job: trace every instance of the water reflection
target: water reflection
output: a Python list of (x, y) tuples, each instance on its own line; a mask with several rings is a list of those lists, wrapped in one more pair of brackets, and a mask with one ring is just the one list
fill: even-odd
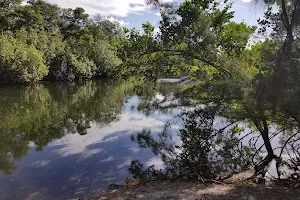
[[(0, 111), (1, 115), (0, 124), (0, 169), (4, 174), (0, 176), (0, 199), (44, 199), (57, 198), (64, 199), (90, 196), (98, 194), (101, 189), (111, 183), (118, 183), (128, 176), (127, 168), (131, 160), (140, 159), (151, 165), (158, 162), (149, 151), (139, 149), (137, 145), (131, 142), (129, 135), (146, 127), (158, 132), (162, 129), (165, 123), (173, 115), (155, 113), (150, 116), (146, 116), (136, 110), (140, 98), (133, 93), (133, 84), (128, 82), (112, 83), (101, 81), (90, 81), (81, 83), (59, 83), (43, 84), (27, 87), (20, 86), (0, 88)], [(141, 94), (143, 98), (150, 99), (154, 97), (157, 92), (148, 85), (148, 90), (144, 88)], [(161, 95), (167, 95), (171, 93), (170, 87), (165, 86), (160, 88)]]

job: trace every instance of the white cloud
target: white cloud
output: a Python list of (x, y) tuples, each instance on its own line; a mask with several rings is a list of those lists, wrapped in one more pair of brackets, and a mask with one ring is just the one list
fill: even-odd
[[(146, 10), (147, 9), (147, 5), (146, 5), (144, 0), (46, 0), (47, 2), (59, 5), (61, 7), (68, 8), (72, 8), (81, 7), (85, 9), (87, 13), (91, 14), (91, 15), (95, 14), (99, 14), (107, 16), (111, 16), (126, 17), (128, 14), (133, 13), (138, 13)], [(166, 2), (170, 2), (174, 0), (172, 0), (163, 0)]]
[[(118, 122), (111, 123), (110, 126), (104, 127), (99, 129), (96, 124), (91, 124), (91, 128), (88, 130), (88, 134), (83, 136), (76, 134), (70, 134), (58, 140), (52, 141), (54, 142), (49, 143), (49, 146), (64, 146), (60, 148), (53, 151), (63, 157), (73, 155), (80, 154), (83, 158), (83, 159), (96, 153), (100, 153), (100, 148), (99, 151), (93, 151), (89, 150), (88, 146), (99, 143), (106, 142), (114, 142), (108, 139), (105, 141), (105, 137), (111, 134), (118, 132), (123, 132), (122, 135), (128, 134), (129, 135), (135, 132), (140, 131), (144, 128), (150, 128), (154, 131), (158, 131), (162, 129), (164, 125), (164, 122), (154, 118), (148, 117), (142, 114), (132, 113), (133, 114), (127, 113), (123, 113)], [(130, 121), (131, 116), (135, 114), (137, 118), (142, 118), (142, 120), (134, 121)], [(115, 136), (110, 139), (117, 139)]]
[(131, 158), (127, 158), (125, 161), (117, 166), (117, 169), (121, 169), (125, 167), (130, 166), (131, 162), (133, 159)]
[(139, 152), (140, 150), (140, 148), (136, 147), (132, 147), (134, 146), (128, 148), (133, 154), (134, 152), (134, 154)]
[(107, 158), (99, 161), (100, 163), (104, 163), (113, 161), (116, 159), (112, 156), (111, 156)]
[(251, 0), (242, 0), (242, 1), (247, 3), (253, 1)]
[(240, 3), (243, 5), (238, 4), (234, 4), (232, 5), (233, 9), (233, 10), (238, 9), (245, 8), (244, 4)]
[(129, 22), (126, 22), (122, 20), (119, 20), (113, 17), (109, 17), (108, 20), (112, 22), (117, 22), (122, 26), (130, 25), (129, 24)]
[(156, 27), (154, 30), (154, 34), (157, 35), (159, 32), (160, 34), (160, 30), (159, 27)]
[(154, 14), (154, 15), (161, 16), (161, 13), (159, 12), (155, 13)]
[(119, 136), (112, 136), (114, 137), (110, 137), (106, 139), (105, 139), (98, 143), (103, 143), (114, 142), (118, 140), (119, 138)]
[(95, 149), (89, 150), (83, 153), (83, 157), (86, 158), (90, 157), (96, 154), (98, 154), (103, 151), (102, 149), (98, 148), (99, 149)]
[(28, 147), (32, 148), (36, 147), (35, 143), (31, 141), (30, 141), (28, 145)]
[(37, 168), (45, 166), (49, 164), (51, 162), (48, 160), (43, 160), (35, 162), (32, 166), (37, 167)]
[(156, 156), (157, 157), (152, 157), (146, 164), (147, 167), (154, 166), (155, 169), (158, 170), (163, 169), (165, 168), (165, 164), (164, 163), (160, 157)]

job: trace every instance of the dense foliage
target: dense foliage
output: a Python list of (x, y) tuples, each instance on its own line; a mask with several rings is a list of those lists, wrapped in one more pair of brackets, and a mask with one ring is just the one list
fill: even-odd
[[(65, 80), (86, 79), (94, 77), (120, 74), (124, 77), (134, 76), (144, 80), (156, 80), (163, 76), (187, 76), (190, 81), (175, 95), (153, 103), (145, 102), (139, 106), (147, 112), (152, 109), (187, 108), (181, 114), (183, 124), (182, 129), (177, 132), (181, 142), (172, 143), (169, 129), (173, 126), (169, 122), (164, 131), (155, 138), (148, 129), (132, 138), (143, 147), (149, 147), (165, 161), (167, 175), (173, 177), (185, 174), (193, 174), (199, 177), (212, 178), (224, 171), (236, 172), (252, 166), (258, 175), (265, 176), (271, 162), (275, 160), (278, 178), (285, 177), (299, 177), (300, 149), (299, 136), (300, 120), (300, 78), (299, 74), (300, 38), (300, 2), (296, 0), (266, 0), (261, 2), (267, 7), (264, 18), (258, 20), (258, 27), (248, 26), (245, 22), (239, 23), (233, 21), (234, 15), (232, 4), (227, 1), (203, 0), (187, 0), (178, 5), (162, 4), (157, 0), (148, 0), (147, 2), (161, 9), (161, 19), (158, 33), (154, 33), (155, 28), (149, 23), (142, 24), (143, 32), (125, 28), (121, 31), (119, 25), (100, 17), (90, 18), (82, 8), (70, 9), (63, 9), (40, 0), (30, 0), (25, 6), (18, 0), (5, 0), (0, 2), (0, 76), (1, 82), (31, 83), (41, 80)], [(142, 172), (142, 165), (135, 161), (130, 169), (137, 177), (137, 172)], [(73, 119), (81, 122), (84, 130), (86, 125), (79, 115)], [(256, 41), (251, 37), (260, 34), (262, 41)], [(151, 167), (150, 172), (156, 172)]]
[[(131, 52), (124, 65), (126, 69), (130, 68), (145, 79), (157, 79), (159, 71), (167, 70), (176, 74), (188, 76), (191, 81), (173, 97), (151, 103), (146, 103), (141, 107), (146, 110), (153, 109), (166, 109), (185, 106), (189, 108), (182, 113), (183, 127), (178, 134), (181, 142), (173, 143), (169, 131), (172, 126), (168, 123), (165, 130), (157, 136), (153, 136), (148, 129), (132, 138), (143, 147), (152, 148), (154, 152), (162, 157), (166, 164), (166, 174), (172, 177), (184, 174), (191, 174), (205, 178), (213, 178), (223, 172), (237, 172), (249, 167), (254, 168), (257, 175), (265, 176), (271, 162), (275, 159), (278, 178), (299, 177), (299, 165), (300, 155), (299, 130), (300, 126), (299, 115), (300, 92), (299, 87), (299, 56), (300, 4), (298, 0), (268, 1), (263, 2), (268, 7), (264, 19), (260, 19), (258, 32), (264, 39), (260, 41), (254, 41), (250, 38), (255, 34), (256, 27), (250, 27), (243, 23), (237, 23), (232, 20), (234, 15), (231, 9), (231, 3), (218, 1), (208, 0), (185, 1), (178, 6), (162, 4), (158, 1), (149, 1), (161, 7), (162, 19), (160, 23), (160, 31), (154, 38), (152, 26), (144, 26), (145, 34), (141, 34), (135, 31), (128, 31), (128, 42), (124, 46), (124, 52)], [(142, 167), (133, 161), (134, 166)], [(137, 69), (136, 66), (144, 66)]]
[(5, 0), (0, 2), (0, 39), (1, 43), (0, 48), (0, 82), (17, 83), (29, 83), (36, 82), (40, 80), (57, 80), (61, 81), (79, 79), (86, 79), (101, 76), (109, 76), (114, 75), (120, 62), (117, 56), (117, 48), (121, 38), (121, 28), (117, 22), (111, 22), (107, 19), (99, 16), (92, 18), (81, 8), (71, 9), (63, 9), (40, 0), (29, 0), (26, 5), (21, 5), (22, 1), (10, 0)]
[(1, 44), (0, 52), (1, 56), (0, 57), (0, 66), (1, 64), (0, 72), (0, 76), (3, 81), (22, 82), (35, 82), (43, 78), (47, 74), (48, 70), (43, 57), (43, 53), (39, 51), (32, 46), (22, 42), (12, 37), (4, 35), (0, 39), (0, 46)]

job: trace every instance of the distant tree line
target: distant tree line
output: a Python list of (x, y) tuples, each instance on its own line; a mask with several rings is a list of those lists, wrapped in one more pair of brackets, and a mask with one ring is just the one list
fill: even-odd
[(41, 0), (30, 0), (25, 4), (21, 4), (22, 0), (0, 0), (0, 82), (17, 83), (32, 83), (42, 80), (71, 81), (77, 79), (87, 79), (95, 77), (108, 76), (112, 76), (117, 71), (117, 67), (122, 62), (117, 56), (117, 51), (122, 35), (121, 27), (118, 22), (111, 22), (106, 18), (101, 16), (97, 16), (90, 18), (83, 8), (69, 9), (60, 8), (56, 5), (49, 4)]

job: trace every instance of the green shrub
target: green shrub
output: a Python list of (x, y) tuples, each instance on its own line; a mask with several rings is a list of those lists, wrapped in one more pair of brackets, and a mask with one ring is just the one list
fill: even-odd
[(107, 41), (103, 40), (95, 40), (95, 41), (92, 48), (91, 49), (91, 53), (90, 57), (95, 63), (97, 67), (96, 76), (111, 75), (115, 70), (116, 72), (116, 67), (121, 64), (121, 60), (117, 57), (116, 53), (116, 49)]
[(45, 61), (43, 57), (43, 53), (39, 51), (31, 45), (26, 44), (12, 37), (3, 34), (0, 38), (0, 76), (1, 82), (27, 83), (36, 82), (40, 80), (47, 75), (48, 71), (46, 64), (45, 66)]
[(116, 50), (114, 46), (110, 44), (108, 40), (96, 39), (94, 38), (90, 35), (84, 34), (86, 35), (82, 35), (79, 39), (72, 38), (68, 40), (68, 43), (70, 51), (74, 54), (80, 57), (84, 57), (89, 59), (93, 61), (94, 62), (96, 66), (96, 70), (94, 76), (98, 76), (109, 75), (116, 70), (116, 66), (117, 66), (121, 63), (120, 59), (116, 56)]
[(95, 66), (94, 62), (84, 57), (80, 58), (77, 57), (71, 53), (64, 53), (60, 55), (59, 55), (53, 59), (52, 63), (49, 65), (51, 66), (48, 75), (45, 80), (71, 81), (75, 79), (85, 79), (93, 77), (95, 70), (96, 66)]
[(52, 59), (56, 57), (57, 55), (62, 54), (65, 50), (65, 44), (59, 31), (55, 33), (52, 33), (44, 31), (38, 31), (33, 29), (29, 29), (28, 31), (23, 28), (19, 30), (18, 30), (16, 34), (16, 39), (17, 39), (29, 45), (33, 45), (36, 49), (43, 52), (45, 56), (43, 56), (48, 66), (51, 63)]

